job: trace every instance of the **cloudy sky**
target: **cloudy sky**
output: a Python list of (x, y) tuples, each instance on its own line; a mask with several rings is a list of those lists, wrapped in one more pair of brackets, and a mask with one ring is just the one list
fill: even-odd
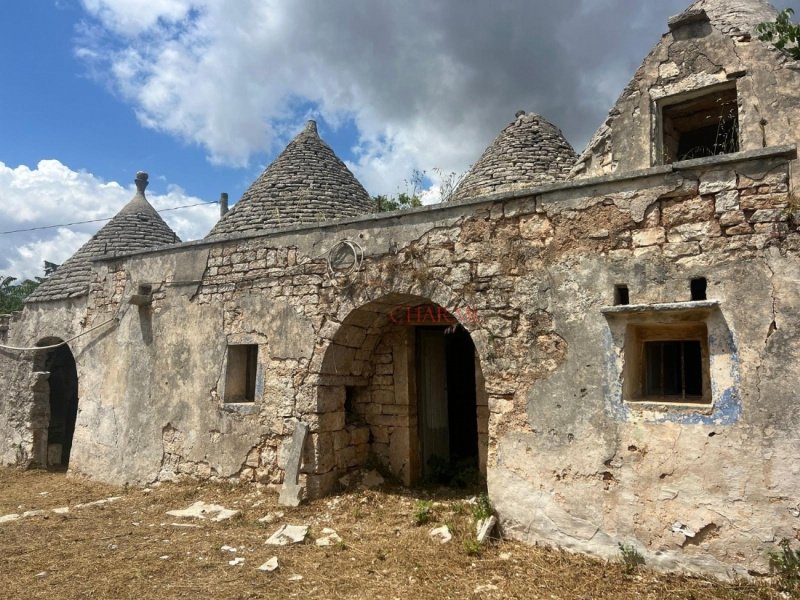
[[(665, 30), (668, 17), (684, 9), (690, 0), (403, 0), (16, 0), (4, 3), (0, 31), (0, 233), (0, 274), (39, 275), (43, 260), (61, 263), (103, 223), (11, 233), (7, 231), (97, 219), (113, 215), (133, 194), (132, 182), (137, 169), (150, 172), (149, 199), (159, 209), (215, 201), (224, 190), (235, 200), (310, 117), (318, 121), (321, 134), (372, 194), (403, 192), (414, 169), (427, 172), (428, 199), (434, 199), (440, 173), (463, 172), (520, 109), (538, 112), (559, 126), (580, 151), (640, 63)], [(218, 209), (209, 205), (163, 213), (183, 239), (196, 239), (208, 233)], [(777, 5), (800, 10), (800, 0), (784, 0)]]

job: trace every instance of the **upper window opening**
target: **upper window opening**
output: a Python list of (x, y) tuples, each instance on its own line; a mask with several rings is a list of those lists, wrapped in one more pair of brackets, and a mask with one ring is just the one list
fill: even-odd
[(242, 345), (232, 345), (228, 346), (224, 401), (230, 403), (254, 402), (256, 394), (256, 377), (258, 365), (258, 346), (254, 344), (244, 344)]
[(702, 301), (707, 299), (707, 280), (704, 278), (698, 278), (691, 280), (690, 286), (691, 292), (691, 297), (692, 301)]
[(629, 305), (630, 303), (629, 288), (625, 285), (616, 285), (614, 292), (614, 305)]
[(698, 158), (739, 152), (739, 131), (737, 94), (735, 86), (723, 88), (684, 100), (666, 102), (661, 105), (662, 145), (663, 164)]

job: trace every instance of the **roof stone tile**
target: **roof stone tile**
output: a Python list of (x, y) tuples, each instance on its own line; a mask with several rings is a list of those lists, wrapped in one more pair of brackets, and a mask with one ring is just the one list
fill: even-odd
[(310, 120), (306, 126), (250, 187), (228, 213), (224, 215), (207, 236), (215, 237), (238, 233), (318, 222), (367, 214), (373, 211), (372, 202), (367, 192), (347, 167), (318, 135), (315, 122)]

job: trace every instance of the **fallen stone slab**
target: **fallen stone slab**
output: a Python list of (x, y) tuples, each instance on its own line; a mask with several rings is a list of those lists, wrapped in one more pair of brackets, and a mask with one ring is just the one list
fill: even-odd
[(230, 519), (239, 514), (239, 510), (228, 509), (220, 505), (206, 503), (202, 501), (198, 501), (185, 509), (168, 511), (166, 514), (170, 516), (182, 518), (211, 519), (211, 521), (218, 522)]
[(316, 539), (315, 544), (321, 547), (332, 546), (342, 542), (342, 539), (335, 530), (328, 528), (324, 528), (321, 533), (322, 537)]
[(482, 544), (484, 543), (486, 539), (490, 536), (497, 524), (497, 519), (493, 514), (485, 519), (478, 521), (477, 526), (477, 541)]
[(18, 520), (23, 517), (22, 516), (22, 515), (14, 513), (15, 514), (10, 514), (2, 516), (0, 516), (0, 524), (8, 522), (12, 522)]
[(263, 517), (258, 519), (258, 522), (268, 524), (270, 524), (284, 517), (284, 512), (277, 512), (275, 513), (269, 513)]
[(94, 501), (86, 503), (79, 504), (74, 506), (75, 509), (92, 507), (101, 506), (115, 502), (121, 499), (123, 497), (110, 497), (103, 499)]
[(265, 541), (266, 544), (283, 546), (292, 544), (301, 543), (304, 541), (308, 533), (308, 526), (283, 525)]
[(258, 567), (258, 570), (265, 572), (272, 572), (278, 569), (279, 565), (277, 556), (273, 556), (273, 557)]
[(442, 544), (450, 542), (452, 539), (452, 535), (447, 525), (443, 525), (443, 526), (430, 530), (430, 537), (435, 540)]
[(298, 480), (302, 458), (303, 449), (308, 432), (308, 425), (299, 421), (295, 427), (291, 442), (285, 470), (284, 482), (279, 495), (279, 505), (296, 507), (299, 506), (303, 498), (304, 491), (304, 487), (298, 484)]

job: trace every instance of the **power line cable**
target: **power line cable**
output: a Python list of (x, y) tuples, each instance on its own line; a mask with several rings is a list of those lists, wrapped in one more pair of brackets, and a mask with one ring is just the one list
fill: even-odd
[[(65, 227), (69, 227), (77, 225), (87, 224), (110, 221), (114, 218), (113, 215), (112, 217), (90, 220), (69, 223), (43, 226), (5, 231), (0, 231), (0, 235), (5, 235), (9, 234), (34, 231)], [(160, 213), (188, 208), (216, 204), (220, 201), (208, 201), (210, 202), (205, 202), (168, 208), (159, 210), (155, 212)]]

